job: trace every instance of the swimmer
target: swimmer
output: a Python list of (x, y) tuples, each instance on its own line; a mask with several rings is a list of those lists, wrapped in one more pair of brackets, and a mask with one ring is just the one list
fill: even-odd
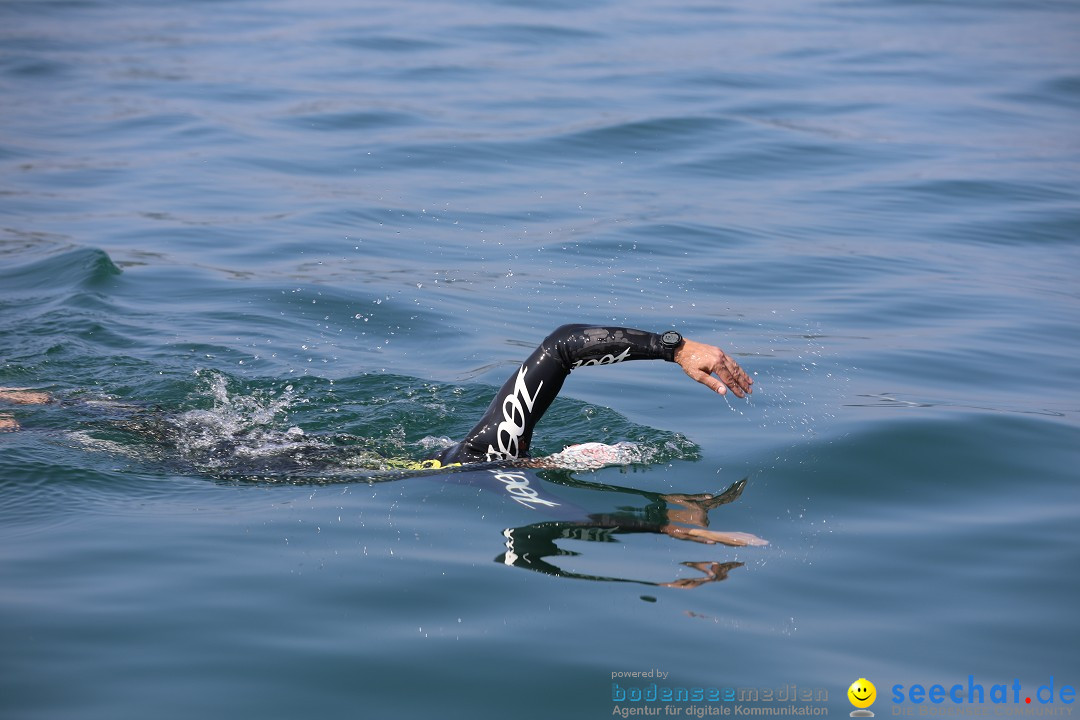
[[(455, 468), (477, 464), (475, 472), (448, 474), (447, 482), (477, 482), (498, 488), (524, 507), (542, 510), (562, 523), (635, 531), (659, 532), (681, 540), (733, 546), (763, 545), (767, 542), (747, 533), (719, 532), (707, 529), (709, 510), (738, 496), (733, 487), (720, 495), (652, 495), (648, 521), (591, 515), (543, 489), (537, 478), (515, 468), (586, 470), (631, 462), (633, 445), (590, 443), (573, 445), (549, 457), (530, 459), (528, 452), (536, 425), (557, 396), (570, 373), (576, 369), (646, 359), (663, 360), (678, 364), (687, 376), (722, 396), (730, 392), (743, 399), (753, 391), (753, 379), (721, 348), (684, 338), (674, 330), (658, 334), (631, 328), (568, 324), (554, 330), (507, 379), (478, 423), (458, 442), (424, 461), (387, 460), (388, 467), (412, 470)], [(41, 404), (51, 401), (47, 393), (23, 388), (0, 388), (0, 402), (19, 404)], [(19, 424), (12, 415), (0, 412), (0, 430), (19, 430)], [(622, 492), (642, 493), (633, 490), (610, 488)]]
[[(678, 364), (689, 377), (721, 395), (732, 392), (741, 399), (752, 392), (753, 381), (733, 359), (717, 347), (684, 338), (674, 330), (659, 334), (628, 328), (569, 324), (556, 328), (506, 381), (483, 416), (462, 441), (442, 451), (422, 464), (427, 469), (475, 462), (514, 461), (527, 459), (534, 428), (560, 391), (564, 381), (571, 371), (583, 367), (614, 364), (629, 360), (660, 359)], [(0, 387), (0, 402), (19, 404), (44, 404), (52, 399), (47, 393), (23, 388)], [(577, 452), (553, 457), (565, 460), (580, 459), (588, 465), (590, 460), (604, 464), (606, 446), (595, 442), (576, 446)], [(17, 430), (19, 425), (9, 413), (0, 414), (0, 429)]]

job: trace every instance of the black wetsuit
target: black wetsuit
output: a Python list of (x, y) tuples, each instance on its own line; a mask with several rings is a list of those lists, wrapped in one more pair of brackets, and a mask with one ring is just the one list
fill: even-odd
[(636, 329), (575, 324), (567, 324), (554, 330), (506, 381), (481, 419), (462, 441), (440, 452), (434, 459), (442, 466), (458, 463), (513, 460), (527, 457), (534, 427), (558, 394), (566, 377), (576, 368), (593, 365), (608, 365), (628, 360), (651, 359), (674, 360), (675, 349), (663, 345), (660, 335)]

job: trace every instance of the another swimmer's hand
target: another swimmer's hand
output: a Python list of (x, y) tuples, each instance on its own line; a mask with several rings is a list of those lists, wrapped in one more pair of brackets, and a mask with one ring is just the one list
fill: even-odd
[(741, 399), (752, 392), (753, 381), (739, 365), (718, 347), (697, 342), (684, 338), (683, 342), (675, 352), (674, 359), (683, 369), (689, 377), (722, 395), (726, 394), (729, 389)]

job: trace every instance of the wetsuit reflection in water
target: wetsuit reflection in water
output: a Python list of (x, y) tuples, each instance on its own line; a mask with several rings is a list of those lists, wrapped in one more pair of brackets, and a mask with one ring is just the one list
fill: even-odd
[[(588, 513), (584, 519), (545, 521), (503, 531), (507, 551), (496, 558), (496, 562), (560, 577), (603, 581), (636, 583), (657, 586), (691, 588), (726, 579), (730, 571), (745, 564), (740, 562), (686, 561), (681, 564), (701, 572), (702, 576), (659, 582), (572, 572), (558, 566), (547, 558), (576, 556), (580, 553), (558, 548), (556, 541), (566, 539), (597, 542), (617, 542), (616, 535), (635, 533), (661, 533), (688, 538), (693, 531), (707, 528), (709, 510), (737, 500), (747, 481), (741, 479), (719, 495), (703, 494), (692, 495), (658, 494), (636, 489), (578, 481), (568, 477), (559, 484), (583, 486), (617, 492), (638, 494), (650, 501), (647, 506), (636, 512)], [(764, 545), (765, 541), (745, 533), (722, 533), (734, 544)], [(675, 525), (674, 520), (693, 526)]]

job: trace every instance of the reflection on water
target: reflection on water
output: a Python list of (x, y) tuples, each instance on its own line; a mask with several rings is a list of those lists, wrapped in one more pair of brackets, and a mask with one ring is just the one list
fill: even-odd
[(738, 499), (746, 485), (746, 479), (736, 482), (720, 494), (661, 494), (634, 488), (584, 481), (560, 472), (549, 475), (548, 480), (568, 487), (587, 488), (615, 494), (624, 502), (627, 494), (640, 496), (649, 501), (644, 508), (627, 508), (613, 497), (611, 505), (620, 508), (609, 512), (591, 513), (579, 520), (545, 521), (504, 530), (506, 550), (495, 562), (559, 577), (600, 581), (636, 583), (653, 586), (692, 588), (727, 579), (730, 571), (745, 564), (740, 562), (685, 561), (680, 564), (702, 572), (702, 577), (680, 578), (667, 583), (575, 572), (562, 569), (546, 558), (577, 556), (581, 553), (560, 548), (555, 541), (566, 539), (604, 543), (617, 542), (615, 535), (636, 533), (662, 533), (674, 538), (711, 545), (720, 544), (731, 546), (764, 546), (767, 541), (745, 532), (724, 532), (709, 530), (709, 511)]

